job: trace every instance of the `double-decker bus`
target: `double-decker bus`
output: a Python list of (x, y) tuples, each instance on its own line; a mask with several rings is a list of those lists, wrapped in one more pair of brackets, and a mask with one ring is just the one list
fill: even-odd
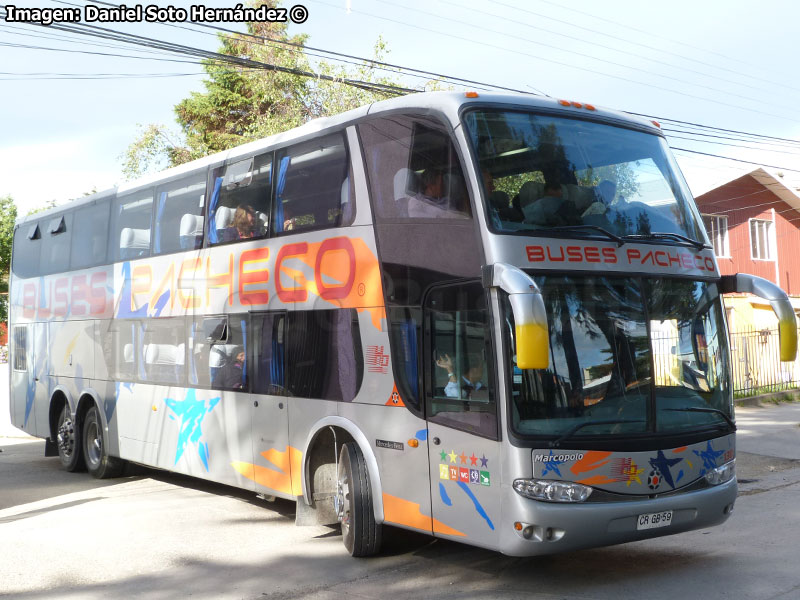
[(796, 352), (796, 322), (787, 297), (774, 284), (749, 276), (721, 277), (697, 209), (657, 124), (582, 103), (473, 92), (422, 94), (381, 102), (175, 168), (16, 222), (10, 292), (11, 417), (14, 425), (46, 440), (45, 453), (59, 458), (65, 469), (104, 478), (119, 475), (126, 460), (296, 501), (298, 523), (341, 524), (345, 547), (355, 557), (378, 553), (385, 524), (517, 555), (535, 555), (650, 538), (715, 525), (728, 519), (736, 499), (734, 418), (727, 333), (721, 293), (746, 290), (768, 298), (779, 316), (783, 360)]

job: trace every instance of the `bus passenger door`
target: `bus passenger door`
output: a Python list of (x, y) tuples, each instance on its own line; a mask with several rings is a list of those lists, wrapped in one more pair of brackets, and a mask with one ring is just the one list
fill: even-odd
[(501, 445), (499, 438), (497, 400), (493, 378), (489, 320), (482, 286), (478, 282), (439, 288), (429, 293), (426, 302), (426, 334), (425, 371), (432, 510), (434, 533), (493, 549), (498, 546), (501, 503), (500, 469)]
[(290, 498), (301, 494), (299, 480), (293, 485), (291, 471), (298, 468), (301, 450), (289, 447), (288, 420), (288, 408), (285, 385), (286, 312), (273, 312), (252, 315), (253, 351), (247, 359), (252, 362), (249, 371), (252, 375), (251, 392), (253, 465), (249, 476), (255, 483), (257, 492), (269, 495), (277, 493)]

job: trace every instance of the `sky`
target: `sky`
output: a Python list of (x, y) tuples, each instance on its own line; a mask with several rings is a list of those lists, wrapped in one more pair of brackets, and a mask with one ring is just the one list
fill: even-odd
[[(603, 2), (538, 0), (301, 0), (309, 15), (305, 23), (290, 25), (290, 34), (308, 34), (307, 45), (367, 58), (380, 36), (390, 50), (384, 61), (409, 67), (660, 118), (680, 166), (695, 196), (754, 169), (755, 165), (690, 154), (685, 149), (731, 157), (776, 168), (790, 185), (800, 185), (800, 142), (766, 146), (749, 136), (712, 130), (703, 144), (685, 133), (699, 128), (662, 121), (667, 119), (791, 140), (800, 140), (800, 83), (797, 79), (796, 23), (800, 21), (800, 2), (768, 0), (759, 3), (677, 0), (661, 3), (608, 0)], [(144, 125), (158, 123), (177, 129), (172, 108), (193, 91), (202, 91), (203, 74), (200, 65), (150, 60), (156, 58), (186, 61), (182, 56), (146, 55), (128, 48), (97, 46), (103, 40), (66, 34), (46, 27), (6, 22), (0, 17), (0, 196), (11, 194), (21, 215), (54, 200), (58, 203), (123, 182), (121, 156)], [(100, 23), (103, 27), (216, 51), (220, 43), (210, 31), (192, 31), (192, 23)], [(83, 6), (86, 0), (17, 0), (15, 6), (30, 8)], [(427, 78), (404, 78), (405, 87), (424, 87)], [(205, 0), (207, 7), (233, 7), (236, 1)], [(173, 1), (175, 7), (188, 7), (192, 2)], [(241, 25), (222, 23), (237, 30)]]

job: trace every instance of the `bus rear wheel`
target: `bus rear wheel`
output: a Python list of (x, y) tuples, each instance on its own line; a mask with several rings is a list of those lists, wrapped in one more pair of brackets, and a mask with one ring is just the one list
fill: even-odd
[(86, 413), (82, 426), (83, 452), (87, 469), (92, 476), (99, 479), (118, 477), (124, 469), (124, 463), (121, 459), (109, 456), (107, 451), (107, 447), (102, 424), (97, 406), (92, 406)]
[(79, 436), (79, 430), (75, 421), (67, 404), (65, 404), (59, 416), (56, 431), (56, 443), (60, 461), (64, 469), (70, 472), (82, 471), (85, 468)]
[(372, 493), (369, 477), (362, 451), (356, 443), (346, 443), (341, 448), (339, 460), (339, 471), (337, 479), (336, 509), (341, 525), (344, 546), (353, 557), (362, 557), (374, 555), (379, 552), (381, 543), (381, 525), (375, 522)]

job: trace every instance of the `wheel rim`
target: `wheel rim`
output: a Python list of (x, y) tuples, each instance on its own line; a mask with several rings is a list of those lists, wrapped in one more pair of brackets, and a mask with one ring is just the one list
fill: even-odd
[(349, 480), (344, 469), (342, 469), (337, 482), (337, 493), (334, 501), (338, 520), (341, 524), (343, 536), (347, 537), (351, 523), (351, 512), (350, 489)]
[(65, 412), (60, 421), (57, 434), (57, 442), (60, 453), (66, 458), (70, 458), (74, 452), (75, 446), (75, 434), (73, 421)]
[(87, 442), (86, 453), (87, 458), (92, 465), (99, 464), (102, 454), (102, 436), (100, 430), (96, 421), (91, 421), (87, 424), (86, 437)]

